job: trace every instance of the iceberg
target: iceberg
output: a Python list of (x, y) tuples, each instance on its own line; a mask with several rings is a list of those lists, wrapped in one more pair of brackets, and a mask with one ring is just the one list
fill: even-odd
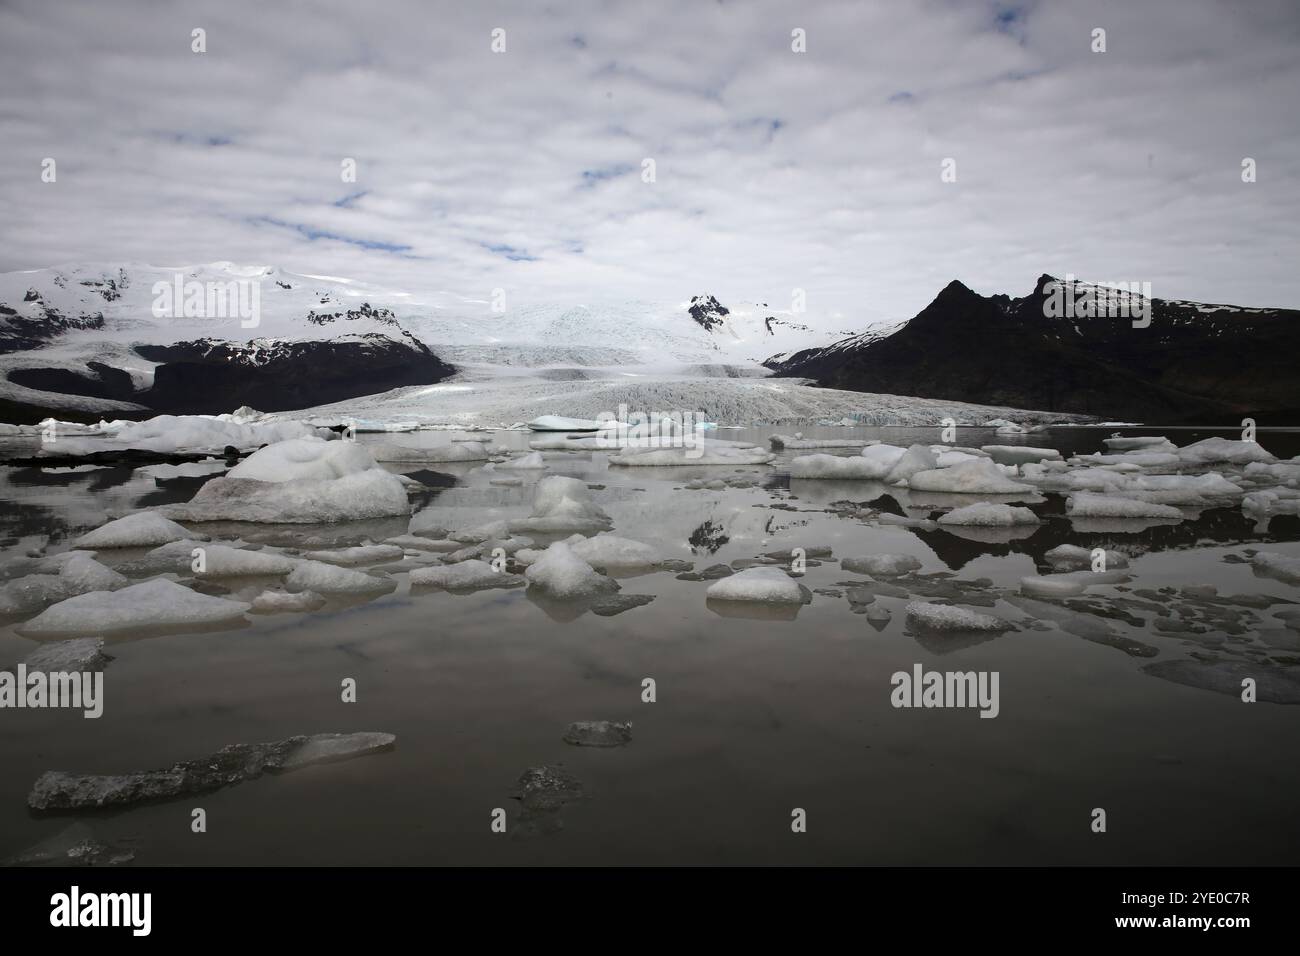
[(982, 527), (1009, 527), (1017, 525), (1039, 524), (1039, 518), (1029, 508), (1015, 507), (1004, 504), (981, 502), (949, 511), (937, 519), (939, 525), (956, 525)]
[(237, 622), (249, 608), (250, 604), (200, 594), (173, 581), (159, 578), (117, 590), (91, 592), (70, 598), (53, 605), (17, 629), (25, 635), (82, 634), (100, 635), (153, 627), (182, 627)]
[(919, 491), (978, 494), (1011, 494), (1035, 491), (1032, 486), (1015, 481), (1007, 475), (990, 459), (978, 459), (939, 469), (918, 472), (909, 478), (907, 484), (910, 489)]
[(299, 562), (286, 579), (285, 586), (290, 591), (310, 591), (322, 594), (347, 594), (362, 595), (386, 593), (396, 589), (396, 581), (386, 576), (376, 576), (331, 564), (316, 561), (304, 560)]
[(752, 567), (716, 581), (707, 588), (706, 597), (711, 600), (754, 602), (770, 604), (808, 604), (805, 593), (798, 583), (777, 567)]
[(490, 454), (482, 442), (468, 441), (426, 448), (412, 448), (384, 442), (367, 443), (363, 446), (371, 455), (376, 462), (390, 462), (445, 463), (487, 460)]
[(147, 547), (155, 546), (197, 537), (180, 525), (153, 511), (143, 511), (130, 514), (110, 522), (74, 540), (72, 546), (77, 549), (105, 549)]
[(474, 590), (492, 588), (511, 588), (523, 585), (526, 579), (520, 575), (496, 570), (492, 565), (480, 560), (471, 559), (450, 565), (419, 568), (411, 571), (409, 577), (412, 586), (434, 587), (449, 590)]
[(377, 468), (327, 480), (300, 479), (272, 482), (226, 476), (213, 479), (203, 485), (188, 504), (170, 506), (167, 510), (173, 517), (194, 522), (217, 521), (235, 521), (265, 523), (303, 523), (334, 522), (406, 515), (411, 511), (405, 488), (397, 477)]
[(1068, 500), (1066, 512), (1070, 517), (1091, 518), (1165, 518), (1181, 520), (1184, 516), (1176, 507), (1129, 498), (1083, 492), (1071, 496)]
[(526, 569), (525, 576), (531, 588), (559, 600), (576, 600), (594, 597), (620, 589), (616, 581), (599, 573), (589, 564), (577, 556), (566, 542), (556, 542), (546, 549), (542, 556)]
[(1011, 624), (1001, 618), (976, 612), (960, 607), (924, 602), (911, 602), (906, 607), (907, 618), (929, 628), (939, 630), (970, 631), (1004, 631), (1011, 628)]
[(558, 533), (608, 530), (613, 522), (606, 513), (590, 499), (590, 493), (585, 483), (578, 479), (561, 476), (550, 476), (539, 482), (536, 488), (532, 516), (507, 522), (509, 533), (531, 532)]

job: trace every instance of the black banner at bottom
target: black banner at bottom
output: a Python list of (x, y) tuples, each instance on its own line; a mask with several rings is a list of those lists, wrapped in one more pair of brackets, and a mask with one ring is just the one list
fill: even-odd
[(1195, 937), (1232, 945), (1237, 940), (1286, 934), (1292, 922), (1293, 869), (1098, 868), (918, 869), (878, 868), (836, 869), (269, 869), (126, 868), (0, 870), (0, 909), (7, 941), (78, 933), (78, 941), (144, 940), (248, 943), (251, 939), (340, 944), (435, 929), (512, 926), (528, 934), (568, 926), (570, 932), (608, 926), (632, 934), (715, 928), (734, 941), (752, 933), (770, 943), (772, 934), (840, 929), (857, 934), (906, 927), (922, 930), (927, 943), (947, 939), (1017, 940), (1052, 935), (1182, 941)]

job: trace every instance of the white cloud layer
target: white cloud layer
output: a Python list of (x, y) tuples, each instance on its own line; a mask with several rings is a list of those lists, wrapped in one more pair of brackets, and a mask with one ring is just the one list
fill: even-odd
[[(806, 289), (809, 312), (846, 329), (911, 316), (953, 277), (983, 292), (1026, 293), (1039, 273), (1151, 282), (1155, 296), (1300, 307), (1300, 113), (1300, 8), (1291, 0), (1229, 4), (1208, 0), (953, 2), (344, 2), (181, 3), (19, 0), (0, 9), (0, 58), (8, 68), (0, 99), (0, 271), (90, 261), (166, 264), (232, 260), (485, 299), (500, 286), (516, 301), (680, 300), (701, 292), (788, 309), (792, 288)], [(1258, 161), (1258, 182), (1241, 182), (1243, 157)], [(1107, 53), (1090, 51), (1093, 28), (1107, 29)], [(57, 183), (41, 182), (42, 158), (57, 160)], [(806, 30), (807, 53), (791, 52), (791, 29)], [(206, 29), (207, 53), (191, 53), (193, 28)], [(356, 158), (357, 183), (340, 180), (343, 158)], [(943, 158), (956, 159), (957, 182), (940, 182)], [(493, 28), (506, 29), (506, 53), (490, 51)], [(657, 182), (641, 181), (643, 159), (655, 159)]]

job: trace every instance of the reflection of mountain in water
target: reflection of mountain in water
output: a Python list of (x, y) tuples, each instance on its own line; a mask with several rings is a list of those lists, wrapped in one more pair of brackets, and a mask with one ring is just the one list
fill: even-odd
[(703, 553), (714, 554), (731, 540), (726, 534), (723, 526), (710, 519), (700, 524), (689, 536), (687, 540), (695, 554)]

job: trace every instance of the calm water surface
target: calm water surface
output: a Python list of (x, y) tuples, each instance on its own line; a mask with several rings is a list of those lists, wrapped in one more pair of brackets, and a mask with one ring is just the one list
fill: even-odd
[[(1161, 633), (1143, 613), (1106, 623), (1155, 652), (1142, 658), (1041, 623), (1000, 598), (982, 609), (1021, 626), (991, 640), (917, 634), (904, 621), (905, 598), (877, 597), (893, 619), (878, 631), (841, 596), (820, 593), (791, 620), (725, 616), (706, 605), (706, 585), (662, 572), (622, 578), (623, 593), (654, 595), (653, 603), (610, 618), (541, 603), (521, 590), (412, 594), (398, 566), (395, 594), (303, 615), (253, 615), (238, 629), (136, 636), (110, 642), (104, 717), (91, 721), (72, 711), (0, 710), (0, 861), (83, 821), (102, 842), (132, 846), (139, 864), (327, 864), (818, 863), (835, 864), (1299, 864), (1300, 706), (1244, 705), (1234, 696), (1159, 680), (1141, 667), (1164, 659), (1253, 660), (1263, 667), (1296, 667), (1300, 653), (1247, 635)], [(792, 546), (831, 545), (837, 559), (886, 551), (916, 555), (924, 573), (951, 572), (958, 587), (984, 577), (1014, 596), (1019, 578), (1043, 570), (1042, 553), (1063, 542), (1120, 549), (1133, 556), (1131, 590), (1214, 584), (1222, 594), (1265, 594), (1300, 601), (1300, 590), (1221, 559), (1250, 546), (1300, 556), (1300, 521), (1282, 515), (1262, 533), (1235, 508), (1212, 510), (1179, 525), (1122, 531), (1073, 529), (1056, 494), (1032, 505), (1046, 522), (1028, 534), (919, 532), (841, 515), (844, 500), (917, 516), (954, 503), (865, 482), (790, 481), (783, 454), (776, 468), (617, 469), (600, 452), (548, 454), (548, 471), (522, 474), (524, 487), (492, 487), (477, 465), (436, 465), (417, 473), (452, 528), (528, 514), (535, 480), (557, 473), (605, 486), (592, 494), (614, 519), (616, 532), (703, 567)], [(396, 733), (393, 752), (261, 779), (195, 798), (104, 813), (41, 817), (25, 808), (30, 784), (47, 769), (110, 773), (161, 768), (236, 743), (359, 729)], [(127, 469), (0, 469), (4, 576), (23, 574), (27, 549), (59, 550), (107, 515), (190, 498), (203, 479), (158, 480)], [(972, 710), (894, 710), (889, 676), (919, 663), (928, 669), (1000, 671), (1001, 715), (988, 721)], [(588, 798), (564, 808), (556, 832), (526, 833), (511, 786), (526, 768), (557, 762), (582, 781)], [(326, 527), (204, 526), (212, 535), (298, 547), (359, 543), (405, 532), (405, 519)], [(572, 720), (633, 720), (633, 743), (613, 750), (568, 747), (560, 738)], [(1029, 436), (1026, 443), (1093, 452), (1113, 429), (1070, 429)], [(804, 429), (805, 435), (933, 442), (933, 429)], [(802, 583), (817, 592), (865, 581), (830, 562), (809, 569)], [(690, 478), (727, 477), (740, 470), (760, 485), (722, 491), (680, 490)], [(0, 667), (22, 659), (35, 645), (0, 621)], [(1282, 458), (1300, 453), (1300, 432), (1260, 432), (1259, 442)], [(963, 429), (959, 444), (1009, 443), (985, 431)], [(248, 598), (268, 583), (228, 581), (233, 597)], [(1259, 609), (1253, 619), (1282, 644), (1281, 624)], [(505, 807), (511, 833), (491, 833), (491, 812)], [(445, 432), (398, 436), (406, 444), (446, 442)], [(1108, 833), (1089, 831), (1093, 807), (1108, 810)], [(767, 430), (721, 431), (719, 437), (766, 441)], [(207, 810), (208, 833), (190, 832), (192, 808)], [(807, 810), (807, 833), (790, 832), (791, 809)], [(1163, 429), (1180, 445), (1213, 432)], [(340, 701), (340, 681), (355, 678), (358, 702)], [(119, 566), (141, 552), (101, 552), (100, 560)], [(657, 703), (640, 702), (644, 677), (657, 681)], [(497, 432), (496, 440), (524, 448), (530, 435)]]

